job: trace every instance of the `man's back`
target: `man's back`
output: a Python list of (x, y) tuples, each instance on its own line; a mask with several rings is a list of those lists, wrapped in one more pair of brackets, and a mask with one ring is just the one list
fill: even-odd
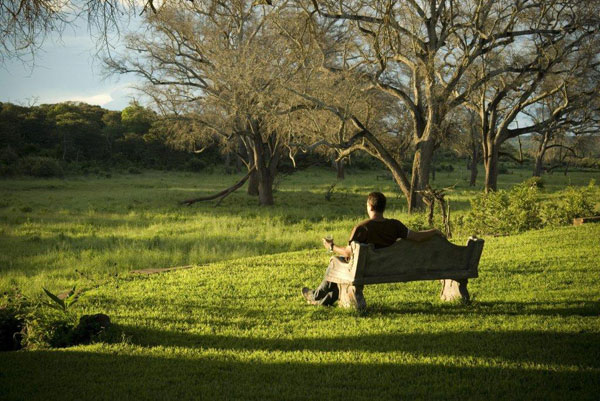
[(408, 234), (408, 230), (406, 226), (398, 220), (394, 219), (384, 219), (368, 219), (355, 226), (350, 236), (349, 242), (356, 241), (361, 243), (374, 244), (376, 248), (380, 248), (390, 246), (399, 238), (406, 239)]

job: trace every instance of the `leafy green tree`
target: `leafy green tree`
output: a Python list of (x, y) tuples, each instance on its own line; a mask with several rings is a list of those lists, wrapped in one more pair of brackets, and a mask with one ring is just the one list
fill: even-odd
[(152, 124), (156, 119), (156, 114), (151, 110), (140, 105), (138, 101), (134, 100), (121, 112), (121, 122), (126, 132), (142, 135), (148, 132)]

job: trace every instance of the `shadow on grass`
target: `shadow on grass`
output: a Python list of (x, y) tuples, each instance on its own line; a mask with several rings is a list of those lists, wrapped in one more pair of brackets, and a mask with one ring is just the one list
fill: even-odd
[(216, 349), (243, 352), (265, 351), (270, 352), (348, 352), (371, 353), (404, 352), (426, 358), (438, 357), (448, 359), (459, 357), (493, 359), (508, 362), (577, 366), (581, 368), (596, 369), (600, 368), (600, 350), (597, 333), (575, 333), (531, 331), (481, 331), (426, 333), (409, 333), (362, 335), (343, 335), (332, 337), (270, 338), (215, 335), (168, 331), (130, 326), (121, 326), (117, 329), (130, 338), (132, 343), (145, 347), (181, 347), (193, 349)]
[(549, 302), (507, 302), (503, 301), (483, 302), (476, 301), (469, 305), (455, 304), (446, 304), (415, 302), (403, 302), (394, 307), (377, 303), (371, 303), (366, 311), (361, 316), (370, 317), (410, 314), (455, 315), (490, 315), (553, 316), (600, 316), (600, 301), (574, 300), (573, 301), (553, 303)]
[(335, 399), (372, 400), (423, 399), (578, 399), (597, 399), (598, 371), (576, 371), (527, 368), (446, 366), (432, 362), (416, 364), (396, 363), (347, 363), (333, 356), (321, 363), (307, 363), (295, 361), (276, 361), (272, 363), (261, 361), (241, 361), (230, 357), (171, 355), (162, 357), (146, 355), (103, 354), (72, 350), (58, 352), (46, 351), (5, 353), (0, 368), (0, 397), (4, 400), (90, 399), (215, 400), (283, 400)]

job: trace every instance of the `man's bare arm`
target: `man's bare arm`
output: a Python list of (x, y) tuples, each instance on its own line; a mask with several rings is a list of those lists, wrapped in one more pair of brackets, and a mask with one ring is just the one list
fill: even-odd
[[(344, 247), (340, 246), (334, 244), (333, 243), (333, 241), (328, 241), (328, 240), (324, 238), (323, 240), (323, 244), (326, 249), (331, 250), (331, 249), (336, 253), (346, 258), (350, 258), (352, 255), (352, 250), (350, 246), (349, 245)], [(332, 248), (331, 246), (333, 244), (333, 246)]]
[(412, 241), (421, 242), (427, 240), (436, 235), (439, 235), (443, 236), (443, 233), (437, 229), (430, 229), (432, 230), (418, 231), (409, 231), (407, 238), (407, 239)]

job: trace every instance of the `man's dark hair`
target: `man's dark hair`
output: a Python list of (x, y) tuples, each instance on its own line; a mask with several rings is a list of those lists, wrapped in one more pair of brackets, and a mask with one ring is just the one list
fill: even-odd
[(379, 192), (371, 192), (368, 196), (367, 202), (368, 200), (368, 202), (371, 206), (373, 210), (378, 212), (383, 213), (386, 207), (386, 198), (383, 193)]

